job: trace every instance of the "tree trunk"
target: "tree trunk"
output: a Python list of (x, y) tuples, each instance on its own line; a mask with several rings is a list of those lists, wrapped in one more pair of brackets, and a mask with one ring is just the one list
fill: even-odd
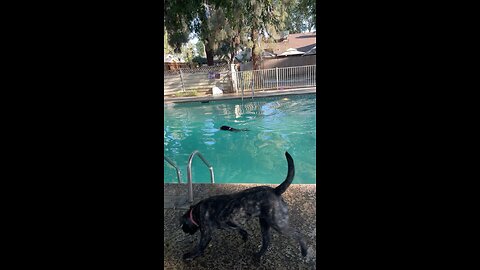
[(213, 66), (214, 64), (214, 53), (212, 49), (209, 49), (205, 48), (205, 50), (207, 61), (207, 65), (209, 66)]
[(206, 35), (204, 40), (205, 52), (207, 60), (207, 65), (209, 66), (213, 66), (214, 64), (214, 55), (213, 44), (209, 41), (211, 41), (211, 39), (205, 32), (205, 36)]
[(232, 39), (230, 49), (231, 47), (230, 63), (228, 64), (233, 64), (234, 62), (235, 57), (237, 45), (236, 40), (237, 37), (235, 35)]
[(252, 62), (253, 70), (255, 70), (259, 69), (260, 59), (259, 60), (259, 56), (256, 52), (256, 50), (258, 39), (258, 33), (254, 30), (252, 30), (252, 38), (253, 42), (252, 53)]
[(230, 55), (229, 64), (230, 65), (234, 63), (235, 53), (235, 51), (232, 51)]

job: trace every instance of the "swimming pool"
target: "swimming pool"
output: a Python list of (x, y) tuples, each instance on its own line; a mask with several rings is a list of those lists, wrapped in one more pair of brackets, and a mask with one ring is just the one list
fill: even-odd
[[(199, 102), (164, 104), (164, 154), (175, 162), (180, 168), (183, 182), (187, 182), (186, 169), (189, 156), (193, 151), (197, 150), (210, 162), (214, 169), (216, 183), (265, 183), (276, 184), (280, 183), (285, 179), (287, 172), (287, 164), (284, 152), (288, 151), (294, 159), (296, 173), (293, 184), (316, 184), (316, 94), (268, 97), (264, 98), (252, 98), (215, 101), (204, 103)], [(192, 179), (194, 183), (210, 183), (210, 178), (209, 170), (197, 156), (192, 161)], [(177, 183), (176, 170), (164, 161), (164, 183)], [(235, 132), (220, 130), (222, 124), (239, 129), (246, 128), (250, 131)]]

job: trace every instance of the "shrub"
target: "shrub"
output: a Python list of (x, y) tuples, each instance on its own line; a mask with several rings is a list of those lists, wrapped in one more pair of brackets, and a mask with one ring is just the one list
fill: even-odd
[(186, 90), (184, 93), (183, 91), (175, 93), (174, 97), (184, 97), (197, 96), (198, 94), (197, 90), (193, 89), (195, 90)]

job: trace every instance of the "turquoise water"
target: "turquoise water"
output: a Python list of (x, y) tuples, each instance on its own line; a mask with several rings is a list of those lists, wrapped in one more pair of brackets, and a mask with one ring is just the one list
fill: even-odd
[[(308, 95), (296, 95), (250, 99), (241, 99), (218, 101), (169, 104), (164, 106), (164, 154), (172, 159), (180, 168), (183, 182), (187, 181), (187, 174), (186, 169), (189, 156), (194, 150), (197, 150), (213, 165), (216, 183), (280, 183), (285, 179), (287, 172), (287, 164), (284, 152), (288, 151), (294, 159), (296, 173), (293, 184), (309, 184), (316, 183), (316, 94)], [(206, 183), (210, 182), (209, 168), (196, 156), (192, 163), (192, 178), (194, 183)], [(164, 160), (164, 183), (171, 183), (177, 182), (176, 171)], [(238, 132), (224, 131), (219, 129), (223, 124), (237, 129), (246, 128), (250, 131)]]

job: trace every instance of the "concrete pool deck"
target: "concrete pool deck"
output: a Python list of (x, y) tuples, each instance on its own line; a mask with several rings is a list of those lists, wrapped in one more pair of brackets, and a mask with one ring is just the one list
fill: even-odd
[[(178, 103), (200, 101), (210, 101), (234, 99), (237, 99), (242, 97), (241, 93), (227, 93), (217, 96), (212, 96), (211, 94), (203, 96), (185, 97), (164, 97), (164, 104), (173, 103)], [(262, 97), (277, 96), (287, 95), (304, 94), (309, 94), (316, 93), (316, 87), (309, 87), (311, 88), (306, 88), (286, 89), (282, 90), (262, 91), (255, 92), (254, 98)], [(251, 98), (251, 91), (244, 91), (244, 99)]]
[[(296, 241), (278, 233), (273, 229), (271, 233), (271, 242), (265, 255), (260, 263), (254, 262), (251, 254), (258, 251), (262, 243), (258, 219), (253, 219), (248, 222), (246, 228), (250, 235), (249, 239), (244, 243), (240, 236), (237, 232), (228, 230), (218, 230), (214, 232), (212, 239), (204, 255), (188, 263), (182, 260), (182, 255), (195, 247), (199, 240), (199, 232), (192, 236), (184, 233), (179, 226), (179, 218), (189, 206), (187, 199), (187, 184), (172, 184), (164, 183), (164, 269), (308, 269), (316, 269), (316, 184), (292, 184), (282, 196), (289, 207), (290, 225), (295, 228), (304, 235), (308, 249), (308, 253), (306, 257), (301, 256), (299, 245)], [(193, 184), (194, 204), (205, 198), (216, 195), (234, 193), (251, 187), (260, 186), (257, 184)], [(267, 185), (274, 187), (278, 185)]]

